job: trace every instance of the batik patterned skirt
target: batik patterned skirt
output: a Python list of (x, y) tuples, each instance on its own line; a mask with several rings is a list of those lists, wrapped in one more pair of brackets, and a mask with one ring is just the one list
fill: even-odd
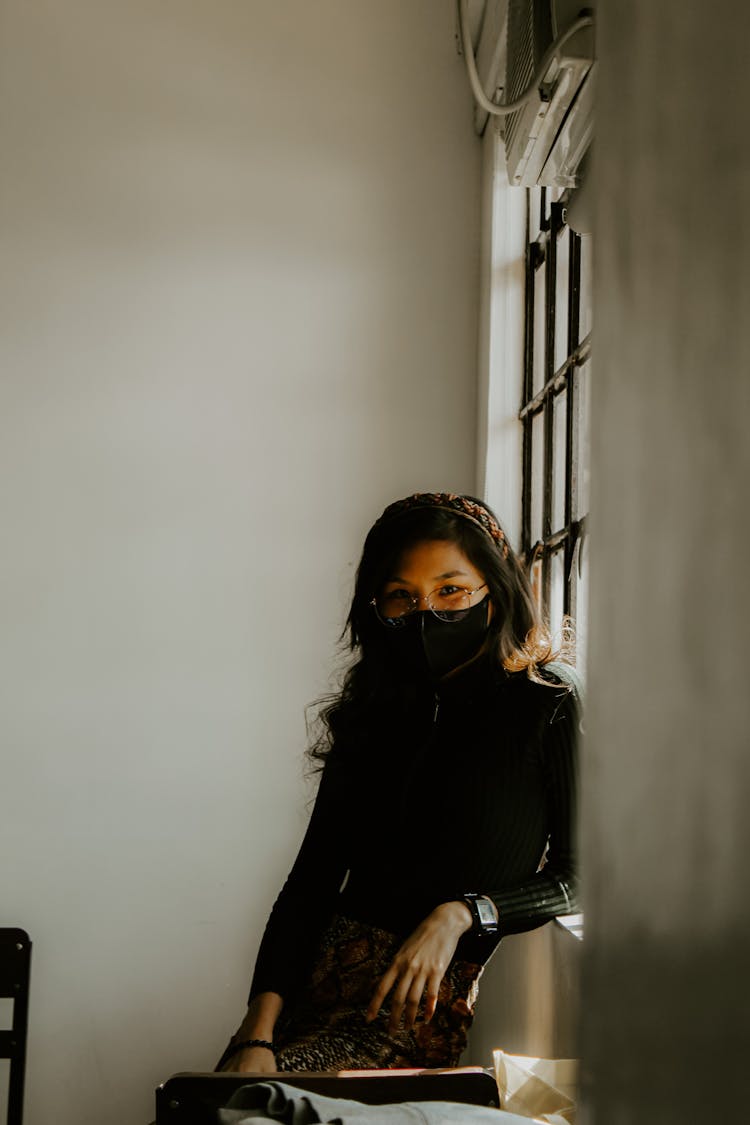
[(342, 916), (335, 916), (322, 936), (309, 983), (279, 1019), (274, 1037), (276, 1063), (279, 1071), (325, 1071), (351, 1069), (436, 1068), (456, 1066), (464, 1049), (472, 1021), (481, 965), (457, 960), (452, 961), (440, 986), (436, 1010), (429, 1023), (425, 1023), (420, 1009), (413, 1030), (388, 1034), (390, 996), (374, 1021), (366, 1023), (365, 1014), (377, 983), (389, 967), (403, 939), (391, 933)]

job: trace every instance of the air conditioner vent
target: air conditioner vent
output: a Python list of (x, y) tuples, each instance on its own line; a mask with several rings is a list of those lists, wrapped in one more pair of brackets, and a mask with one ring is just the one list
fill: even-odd
[[(524, 0), (509, 0), (507, 35), (508, 41), (506, 86), (506, 101), (513, 101), (528, 88), (544, 53), (552, 38), (551, 17), (549, 0), (535, 3)], [(526, 116), (524, 107), (517, 112), (508, 116), (505, 125), (506, 147), (512, 146), (522, 128)]]
[[(591, 138), (593, 115), (593, 84), (589, 82), (587, 96), (579, 97), (593, 63), (593, 35), (590, 28), (583, 28), (569, 39), (549, 67), (534, 95), (515, 113), (508, 115), (505, 125), (505, 144), (509, 181), (514, 184), (528, 186), (539, 183), (551, 186), (571, 187), (576, 185), (576, 170), (571, 156), (584, 152)], [(580, 5), (569, 0), (509, 0), (507, 30), (506, 95), (508, 101), (515, 99), (527, 88), (555, 37), (571, 25), (581, 11)], [(554, 154), (557, 143), (564, 143), (565, 155)]]

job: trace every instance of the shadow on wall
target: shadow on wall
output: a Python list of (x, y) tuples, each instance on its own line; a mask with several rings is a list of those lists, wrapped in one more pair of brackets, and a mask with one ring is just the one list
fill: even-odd
[(528, 933), (509, 936), (503, 939), (482, 976), (476, 1015), (463, 1065), (492, 1066), (492, 1051), (499, 1048), (509, 1053), (555, 1058), (578, 1058), (580, 1052), (578, 1039), (579, 979), (582, 942), (556, 921)]

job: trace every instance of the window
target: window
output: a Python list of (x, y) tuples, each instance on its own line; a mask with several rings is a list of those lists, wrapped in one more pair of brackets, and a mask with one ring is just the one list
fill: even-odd
[(591, 235), (579, 235), (567, 225), (567, 192), (535, 187), (527, 192), (526, 300), (523, 392), (520, 414), (523, 430), (522, 511), (521, 548), (546, 620), (557, 637), (568, 614), (576, 622), (578, 666), (585, 667), (587, 556), (584, 547), (589, 496), (588, 457), (591, 321)]

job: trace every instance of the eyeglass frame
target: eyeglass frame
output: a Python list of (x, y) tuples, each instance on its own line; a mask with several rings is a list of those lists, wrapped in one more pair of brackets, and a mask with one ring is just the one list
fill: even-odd
[[(397, 616), (385, 618), (379, 612), (377, 606), (377, 595), (368, 602), (373, 609), (377, 620), (387, 628), (398, 628), (409, 618), (419, 611), (419, 603), (424, 600), (427, 608), (441, 623), (450, 623), (456, 619), (440, 615), (447, 613), (464, 613), (473, 608), (470, 604), (465, 610), (435, 610), (428, 599), (442, 587), (437, 587), (426, 595), (415, 596), (411, 595), (411, 602), (413, 607), (406, 612)], [(471, 598), (473, 594), (484, 588), (488, 588), (489, 583), (485, 582), (472, 589), (461, 587), (459, 588)]]

